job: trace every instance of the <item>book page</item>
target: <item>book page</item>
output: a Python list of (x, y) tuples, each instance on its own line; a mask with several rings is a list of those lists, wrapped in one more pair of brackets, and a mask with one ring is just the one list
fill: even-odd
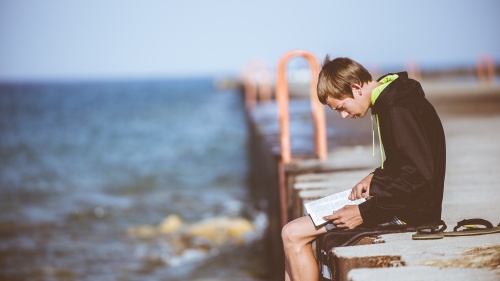
[(353, 201), (349, 200), (348, 197), (351, 192), (351, 189), (342, 192), (336, 193), (332, 195), (324, 197), (320, 199), (308, 202), (304, 204), (306, 214), (309, 214), (315, 225), (319, 226), (328, 222), (322, 218), (325, 216), (327, 216), (340, 209), (346, 205), (356, 205), (362, 203), (367, 199), (363, 198)]

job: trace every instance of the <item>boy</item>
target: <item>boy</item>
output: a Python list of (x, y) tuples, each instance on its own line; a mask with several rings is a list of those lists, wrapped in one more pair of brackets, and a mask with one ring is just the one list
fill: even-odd
[(285, 256), (285, 280), (318, 280), (319, 274), (316, 261), (310, 244), (317, 236), (326, 232), (326, 228), (333, 227), (352, 229), (358, 226), (368, 227), (384, 224), (404, 224), (414, 226), (440, 221), (444, 182), (446, 153), (445, 138), (441, 122), (435, 110), (425, 97), (419, 82), (409, 78), (406, 72), (386, 75), (376, 81), (372, 81), (372, 77), (362, 65), (348, 58), (337, 58), (331, 61), (327, 55), (320, 73), (317, 87), (319, 100), (333, 110), (338, 111), (342, 118), (364, 118), (369, 108), (377, 121), (381, 152), (383, 146), (386, 158), (382, 161), (382, 165), (359, 182), (352, 189), (349, 199), (354, 200), (364, 197), (369, 199), (359, 205), (349, 205), (324, 218), (331, 222), (325, 226), (315, 227), (311, 219), (307, 216), (296, 219), (284, 226), (282, 234)]

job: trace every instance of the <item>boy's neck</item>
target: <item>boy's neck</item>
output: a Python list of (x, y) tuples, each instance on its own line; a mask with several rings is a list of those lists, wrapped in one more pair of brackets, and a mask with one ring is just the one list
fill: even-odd
[(371, 100), (372, 90), (381, 85), (382, 84), (377, 81), (376, 80), (374, 81), (369, 82), (363, 86), (364, 90), (364, 91), (370, 98)]

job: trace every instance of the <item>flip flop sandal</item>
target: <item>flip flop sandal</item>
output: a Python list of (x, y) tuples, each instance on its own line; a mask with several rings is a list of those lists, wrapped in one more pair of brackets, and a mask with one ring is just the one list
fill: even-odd
[(428, 225), (424, 225), (416, 228), (416, 233), (412, 235), (412, 239), (415, 240), (423, 240), (438, 239), (442, 239), (444, 236), (443, 232), (447, 227), (447, 226), (443, 220), (441, 220), (436, 224)]
[(458, 236), (479, 235), (496, 233), (500, 233), (500, 224), (495, 227), (487, 220), (481, 219), (475, 218), (477, 219), (465, 219), (457, 223), (455, 227), (453, 232), (444, 232), (444, 236), (449, 237)]

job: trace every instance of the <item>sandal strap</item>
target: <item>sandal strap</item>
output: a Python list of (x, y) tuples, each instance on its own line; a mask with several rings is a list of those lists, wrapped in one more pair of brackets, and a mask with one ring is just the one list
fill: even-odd
[(485, 227), (486, 229), (490, 229), (494, 227), (493, 226), (489, 221), (483, 219), (477, 218), (473, 219), (465, 219), (461, 221), (460, 220), (454, 228), (454, 231), (456, 231), (461, 227), (468, 225), (481, 225)]
[[(433, 224), (425, 225), (420, 226), (416, 228), (416, 231), (420, 233), (424, 232), (427, 233), (433, 234), (436, 233), (443, 232), (447, 227), (446, 223), (442, 220), (441, 220), (438, 222)], [(429, 232), (427, 231), (422, 231), (425, 230), (429, 230)]]

